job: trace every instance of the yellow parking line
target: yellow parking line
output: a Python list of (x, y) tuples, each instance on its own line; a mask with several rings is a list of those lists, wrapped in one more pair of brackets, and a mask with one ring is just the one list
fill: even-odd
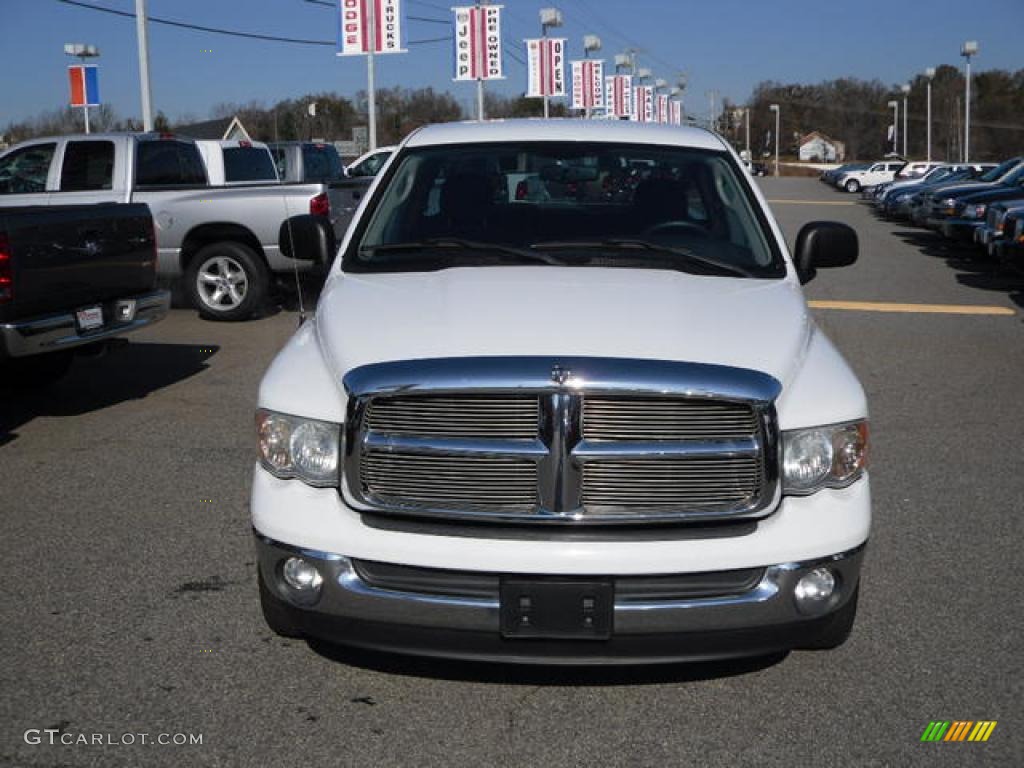
[(900, 313), (922, 313), (945, 314), (1012, 316), (1016, 314), (1013, 309), (999, 306), (969, 305), (920, 304), (875, 302), (819, 300), (808, 301), (809, 306), (818, 309), (827, 309)]
[(807, 200), (785, 199), (768, 199), (768, 204), (789, 204), (812, 205), (848, 206), (856, 205), (856, 202), (848, 201), (821, 201)]

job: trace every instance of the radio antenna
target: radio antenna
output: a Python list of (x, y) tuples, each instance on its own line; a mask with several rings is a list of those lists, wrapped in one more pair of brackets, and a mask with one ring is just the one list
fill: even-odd
[[(297, 296), (299, 313), (297, 327), (301, 327), (306, 320), (302, 287), (298, 267), (298, 263), (294, 252), (295, 244), (287, 195), (282, 190), (282, 198), (286, 216), (285, 223), (288, 230), (288, 238), (292, 249), (291, 258), (293, 266), (293, 274)], [(276, 114), (277, 108), (275, 104), (274, 112), (275, 116), (274, 125), (274, 142), (280, 144)], [(286, 181), (281, 177), (280, 170), (276, 169), (278, 173), (278, 182), (281, 187)], [(287, 160), (285, 165), (287, 169)]]

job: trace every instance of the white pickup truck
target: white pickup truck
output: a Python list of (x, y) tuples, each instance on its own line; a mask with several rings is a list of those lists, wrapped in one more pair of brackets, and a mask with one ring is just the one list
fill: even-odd
[[(868, 407), (858, 378), (810, 317), (800, 286), (820, 268), (849, 265), (857, 259), (857, 235), (842, 223), (813, 222), (799, 233), (792, 256), (763, 196), (726, 142), (706, 130), (617, 122), (512, 120), (426, 127), (410, 135), (371, 188), (342, 244), (315, 313), (279, 353), (261, 382), (256, 419), (258, 454), (250, 500), (263, 616), (274, 632), (412, 654), (566, 664), (664, 662), (838, 646), (852, 630), (871, 512), (866, 460)], [(547, 194), (517, 199), (509, 185), (530, 173), (547, 185)]]
[[(168, 280), (184, 276), (184, 289), (191, 302), (206, 318), (226, 320), (247, 319), (262, 305), (270, 290), (272, 274), (310, 269), (309, 260), (293, 260), (281, 251), (285, 222), (293, 216), (314, 214), (330, 221), (329, 191), (324, 183), (278, 184), (269, 150), (253, 155), (248, 148), (212, 143), (204, 147), (212, 169), (208, 172), (196, 141), (171, 135), (112, 133), (39, 138), (20, 143), (0, 155), (0, 208), (34, 205), (64, 205), (109, 202), (147, 202), (154, 216), (158, 249), (158, 274)], [(263, 180), (228, 184), (226, 171), (258, 176)], [(239, 152), (228, 158), (226, 167), (223, 152)]]

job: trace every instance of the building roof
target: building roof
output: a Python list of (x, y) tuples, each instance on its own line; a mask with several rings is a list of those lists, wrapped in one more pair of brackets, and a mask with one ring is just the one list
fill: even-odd
[(224, 140), (228, 138), (236, 126), (247, 139), (249, 135), (236, 115), (223, 118), (185, 125), (175, 126), (174, 132), (181, 135), (196, 139)]
[(611, 120), (552, 119), (525, 118), (517, 119), (455, 122), (431, 125), (413, 132), (407, 139), (408, 146), (423, 146), (483, 142), (552, 141), (578, 142), (589, 141), (621, 143), (682, 146), (714, 150), (725, 150), (727, 146), (719, 136), (702, 128)]
[(833, 139), (818, 131), (813, 131), (801, 137), (798, 144), (801, 146), (817, 138), (836, 146), (841, 146), (842, 142)]

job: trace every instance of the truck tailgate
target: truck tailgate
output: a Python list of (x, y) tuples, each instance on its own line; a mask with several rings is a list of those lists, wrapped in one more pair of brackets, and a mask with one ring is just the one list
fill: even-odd
[(374, 179), (373, 177), (358, 177), (349, 179), (339, 180), (330, 182), (328, 186), (328, 194), (330, 202), (331, 220), (337, 242), (341, 242), (356, 210), (362, 201)]
[(99, 204), (0, 209), (0, 232), (6, 235), (12, 257), (13, 275), (13, 301), (0, 306), (0, 321), (8, 321), (146, 292), (154, 288), (156, 263), (152, 219), (146, 204)]

